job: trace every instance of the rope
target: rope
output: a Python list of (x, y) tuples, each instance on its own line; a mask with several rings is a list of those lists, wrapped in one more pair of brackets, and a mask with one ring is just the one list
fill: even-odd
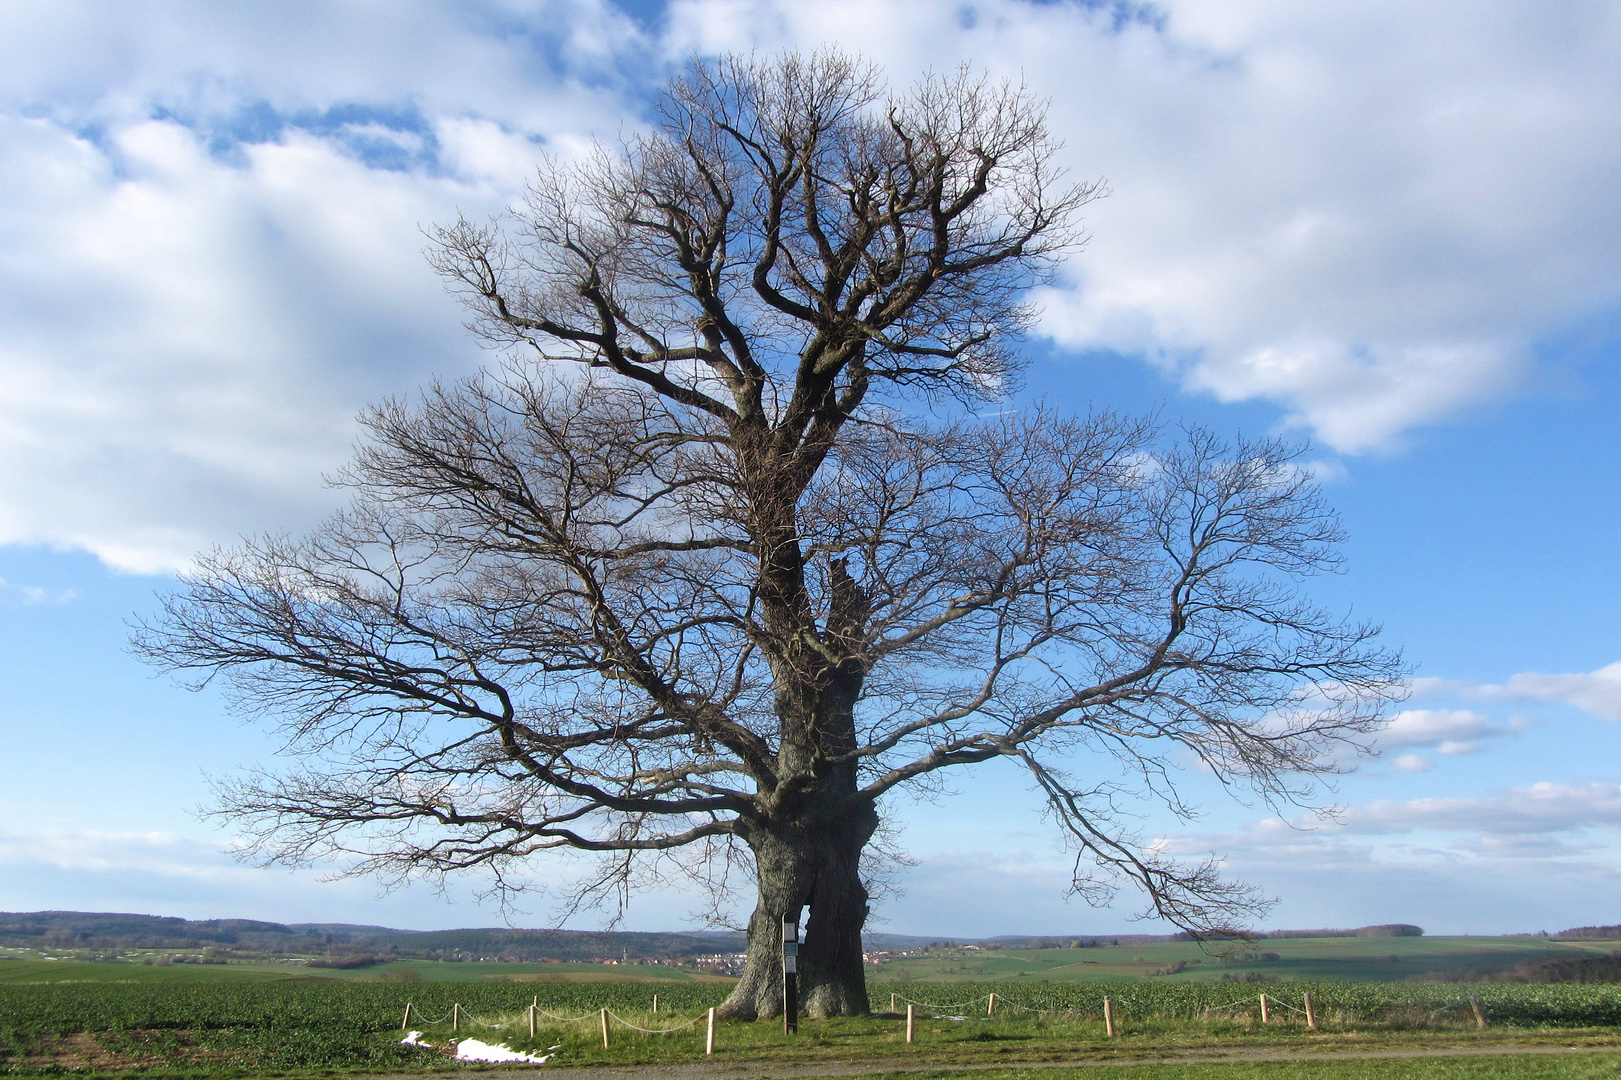
[(898, 1000), (914, 1005), (930, 1009), (960, 1009), (988, 1001), (990, 995), (988, 994), (962, 1003), (944, 1004), (927, 1003), (896, 995)]
[(1460, 1008), (1473, 1004), (1467, 999), (1461, 999), (1447, 1003), (1432, 1011), (1424, 1016), (1426, 1021), (1442, 1013), (1455, 1008)]
[(665, 1034), (683, 1030), (703, 1021), (706, 1017), (700, 1016), (675, 1027), (663, 1029), (651, 1029), (638, 1026), (609, 1011), (608, 1015), (621, 1024), (634, 1030), (651, 1034)]
[(1258, 1002), (1259, 996), (1247, 999), (1225, 1005), (1208, 1007), (1204, 1010), (1207, 1015), (1211, 1012), (1232, 1009), (1253, 1002)]
[[(674, 1027), (659, 1029), (645, 1028), (628, 1020), (609, 1010), (608, 1016), (625, 1027), (648, 1034), (666, 1034), (687, 1029), (705, 1020), (706, 1016), (701, 1015)], [(593, 1022), (600, 1018), (602, 1010), (571, 1018), (552, 1013), (535, 1006), (536, 1013), (555, 1021), (564, 1023)], [(463, 1009), (460, 1014), (461, 1019), (473, 1025), (491, 1029), (500, 1029), (518, 1021), (498, 1023), (480, 1018)], [(417, 1021), (426, 1027), (449, 1022), (456, 1013), (452, 1010), (440, 1018), (430, 1020), (418, 1016)]]
[(1045, 1015), (1049, 1014), (1064, 1015), (1079, 1014), (1082, 1010), (1070, 1009), (1050, 1009), (1036, 1008), (998, 998), (997, 1005), (997, 1011), (1010, 1010), (1017, 1010), (1037, 1015)]
[(539, 1014), (560, 1022), (571, 1023), (598, 1019), (600, 1012), (595, 1012), (579, 1017), (573, 1018), (569, 1018), (553, 1014), (543, 1009), (536, 1007), (536, 1012)]
[(419, 1012), (413, 1007), (413, 1021), (426, 1027), (448, 1022), (452, 1019), (453, 1013), (448, 1011), (442, 1018), (430, 1020), (423, 1018)]

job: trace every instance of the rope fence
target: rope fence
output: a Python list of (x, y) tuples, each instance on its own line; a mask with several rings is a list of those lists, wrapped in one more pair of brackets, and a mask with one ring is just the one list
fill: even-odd
[[(1126, 1013), (1131, 1011), (1131, 1002), (1106, 995), (1098, 1003), (1099, 1008), (1071, 1005), (1063, 1007), (1046, 1007), (1009, 1001), (992, 992), (968, 1000), (943, 1003), (915, 999), (893, 992), (890, 996), (890, 1011), (897, 1014), (903, 1004), (910, 1011), (919, 1009), (939, 1013), (963, 1013), (983, 1006), (987, 1018), (998, 1013), (1043, 1017), (1066, 1016), (1102, 1016), (1107, 1029), (1112, 1036), (1117, 1012), (1124, 1004)], [(1267, 993), (1193, 1011), (1187, 1018), (1208, 1020), (1223, 1015), (1258, 1007), (1261, 1023), (1272, 1023), (1276, 1016), (1292, 1015), (1304, 1019), (1308, 1030), (1318, 1030), (1317, 1017), (1310, 992), (1301, 994), (1301, 1004)], [(1450, 1011), (1467, 1008), (1471, 1012), (1478, 1028), (1487, 1028), (1484, 1011), (1474, 996), (1445, 1003), (1426, 1013), (1424, 1023)], [(963, 1020), (966, 1016), (936, 1015), (936, 1020)], [(1163, 1016), (1165, 1011), (1150, 1009), (1149, 1015)]]
[[(535, 1036), (539, 1018), (543, 1016), (553, 1021), (567, 1024), (597, 1022), (600, 1026), (604, 1049), (611, 1047), (611, 1022), (616, 1022), (623, 1027), (648, 1035), (667, 1035), (687, 1030), (701, 1023), (707, 1023), (705, 1055), (713, 1054), (716, 1016), (714, 1007), (686, 1022), (663, 1028), (644, 1027), (604, 1007), (595, 1012), (576, 1017), (562, 1016), (540, 1008), (537, 997), (522, 1013), (527, 1022), (531, 1039)], [(401, 1031), (409, 1029), (413, 1019), (425, 1028), (450, 1022), (453, 1032), (459, 1032), (463, 1023), (489, 1030), (503, 1030), (519, 1021), (499, 1022), (481, 1018), (463, 1009), (459, 1003), (454, 1003), (449, 1013), (437, 1018), (427, 1018), (416, 1012), (413, 1003), (407, 1002), (401, 1025)], [(653, 1010), (657, 1011), (657, 997)]]
[[(661, 1036), (681, 1033), (705, 1024), (705, 1055), (715, 1053), (716, 1008), (670, 1027), (646, 1027), (606, 1007), (577, 1016), (558, 1015), (541, 1007), (537, 996), (518, 1018), (497, 1021), (475, 1015), (456, 1002), (445, 1015), (431, 1018), (422, 1015), (408, 1002), (400, 1028), (405, 1031), (413, 1022), (428, 1028), (448, 1023), (456, 1033), (464, 1026), (503, 1031), (527, 1021), (529, 1037), (535, 1038), (541, 1017), (558, 1024), (598, 1024), (604, 1049), (611, 1048), (613, 1025), (646, 1035)], [(905, 1042), (912, 1043), (919, 1009), (928, 1011), (934, 1020), (966, 1021), (970, 1010), (983, 1010), (983, 1019), (1012, 1015), (1043, 1017), (1058, 1016), (1096, 1018), (1100, 1012), (1079, 1003), (1062, 1008), (1049, 1008), (1007, 1000), (994, 992), (950, 1003), (927, 1002), (894, 993), (890, 995), (891, 1015), (899, 1013), (901, 1004), (905, 1005)], [(1267, 993), (1186, 1013), (1186, 1019), (1206, 1021), (1256, 1007), (1262, 1024), (1272, 1023), (1274, 1011), (1280, 1019), (1291, 1013), (1304, 1019), (1307, 1031), (1319, 1030), (1311, 992), (1302, 992), (1301, 1006)], [(1127, 1019), (1134, 1011), (1132, 998), (1118, 999), (1105, 994), (1098, 1003), (1107, 1037), (1116, 1037), (1118, 1013), (1123, 1004)], [(1423, 1023), (1448, 1012), (1468, 1007), (1479, 1029), (1488, 1027), (1484, 1011), (1475, 995), (1443, 1003), (1423, 1016)], [(1149, 1008), (1138, 1016), (1165, 1017), (1165, 1010)], [(1335, 1010), (1336, 1024), (1343, 1015)], [(653, 1013), (659, 1012), (655, 996)]]

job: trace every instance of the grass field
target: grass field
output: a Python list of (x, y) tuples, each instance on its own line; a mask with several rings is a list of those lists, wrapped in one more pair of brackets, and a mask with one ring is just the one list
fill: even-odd
[[(1489, 973), (1524, 962), (1613, 951), (1615, 942), (1566, 942), (1530, 935), (1506, 937), (1307, 938), (1268, 940), (1224, 950), (1185, 942), (1037, 950), (937, 947), (920, 956), (894, 956), (867, 969), (873, 985), (914, 982), (1006, 981), (1015, 983), (1116, 981), (1135, 977), (1179, 982), (1244, 978), (1283, 981), (1340, 980), (1358, 982), (1395, 982), (1415, 978)], [(487, 979), (532, 982), (575, 981), (726, 981), (723, 977), (668, 966), (629, 964), (405, 961), (348, 970), (313, 968), (301, 963), (232, 961), (228, 964), (141, 965), (139, 957), (111, 963), (37, 959), (38, 954), (17, 952), (12, 959), (0, 956), (0, 983), (84, 981), (176, 982), (303, 979), (461, 981)]]
[[(333, 981), (15, 984), (0, 987), (0, 1074), (107, 1073), (214, 1076), (293, 1075), (343, 1071), (415, 1073), (452, 1066), (442, 1051), (399, 1044), (405, 1005), (411, 1003), (410, 1027), (443, 1046), (471, 1037), (537, 1051), (562, 1048), (554, 1066), (714, 1064), (731, 1068), (826, 1065), (931, 1068), (942, 1065), (1065, 1062), (1119, 1063), (1182, 1056), (1483, 1050), (1504, 1047), (1596, 1047), (1621, 1054), (1621, 987), (1497, 985), (1473, 988), (1492, 1026), (1479, 1030), (1465, 996), (1442, 984), (1299, 984), (1272, 999), (1272, 1022), (1260, 1023), (1256, 987), (1233, 983), (1006, 984), (915, 984), (906, 997), (930, 1004), (916, 1013), (915, 1043), (906, 1043), (900, 1014), (803, 1022), (797, 1035), (784, 1035), (778, 1022), (719, 1024), (716, 1057), (704, 1059), (702, 1015), (729, 990), (716, 983), (552, 983), (537, 987), (496, 981), (398, 983)], [(1317, 1002), (1317, 1030), (1310, 1030), (1289, 1000), (1309, 988)], [(953, 997), (997, 987), (998, 1013), (986, 1016), (983, 997), (955, 1002)], [(1107, 1035), (1101, 1014), (1102, 994), (1113, 995), (1116, 1036)], [(531, 1037), (524, 1008), (536, 999), (547, 1012)], [(599, 1009), (613, 1010), (611, 1046), (602, 1046)]]
[(146, 966), (138, 963), (19, 960), (0, 960), (0, 984), (97, 983), (178, 984), (300, 981), (463, 982), (481, 980), (504, 982), (588, 982), (592, 983), (699, 982), (731, 984), (734, 979), (654, 965), (610, 965), (582, 963), (520, 963), (405, 961), (347, 970), (310, 967), (292, 963), (179, 964), (168, 966)]
[[(1037, 950), (935, 949), (929, 955), (889, 959), (868, 972), (873, 983), (901, 981), (1107, 981), (1146, 976), (1182, 981), (1251, 976), (1283, 980), (1399, 981), (1414, 977), (1490, 972), (1522, 963), (1578, 954), (1609, 954), (1615, 942), (1563, 942), (1530, 935), (1506, 937), (1304, 938), (1268, 940), (1225, 950), (1208, 951), (1191, 942)], [(1164, 969), (1186, 965), (1174, 974)]]

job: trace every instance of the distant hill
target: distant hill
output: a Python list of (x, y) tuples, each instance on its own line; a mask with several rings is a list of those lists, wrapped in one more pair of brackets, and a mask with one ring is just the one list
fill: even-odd
[(1541, 983), (1557, 983), (1606, 984), (1621, 983), (1621, 955), (1605, 956), (1564, 957), (1519, 965), (1492, 976), (1493, 981), (1507, 981)]
[[(708, 954), (741, 952), (745, 946), (744, 934), (729, 931), (651, 932), (494, 928), (414, 931), (377, 926), (334, 923), (283, 924), (249, 919), (192, 920), (140, 914), (47, 911), (0, 914), (0, 945), (42, 948), (120, 948), (189, 949), (218, 947), (300, 954), (325, 953), (340, 956), (365, 953), (384, 958), (451, 960), (483, 959), (584, 961), (628, 958), (677, 960)], [(872, 933), (862, 936), (866, 948), (896, 951), (920, 949), (932, 944), (978, 944), (1010, 949), (1092, 948), (1185, 940), (1187, 935), (1008, 935), (985, 939)], [(1418, 936), (1423, 929), (1406, 924), (1387, 924), (1350, 930), (1313, 930), (1256, 932), (1254, 938), (1385, 936)], [(1602, 938), (1619, 927), (1602, 927), (1562, 933), (1560, 937), (1589, 933)]]
[[(416, 931), (379, 926), (336, 923), (280, 923), (243, 919), (196, 920), (129, 913), (43, 911), (39, 912), (0, 912), (0, 945), (42, 948), (155, 948), (192, 949), (212, 946), (297, 953), (370, 953), (402, 958), (447, 959), (484, 958), (578, 960), (633, 958), (679, 959), (700, 955), (743, 951), (745, 935), (732, 931), (649, 932), (492, 928)], [(867, 948), (896, 950), (922, 947), (943, 939), (922, 936), (877, 933), (864, 936)]]
[(1621, 925), (1609, 925), (1605, 926), (1593, 926), (1568, 929), (1558, 933), (1553, 937), (1564, 940), (1621, 940)]
[(249, 919), (197, 920), (127, 913), (46, 911), (38, 912), (0, 912), (0, 946), (69, 949), (193, 949), (217, 947), (284, 953), (374, 954), (380, 957), (449, 960), (484, 959), (581, 961), (629, 958), (680, 959), (707, 954), (739, 952), (745, 947), (744, 935), (733, 932), (670, 932), (666, 933), (495, 928), (414, 931), (378, 926), (332, 923), (283, 924)]
[(189, 948), (207, 945), (222, 945), (259, 950), (313, 951), (334, 943), (343, 944), (369, 942), (402, 933), (385, 927), (338, 924), (284, 924), (244, 919), (188, 920), (180, 918), (123, 913), (45, 911), (22, 913), (0, 913), (0, 944), (13, 946), (103, 948)]
[(484, 928), (402, 933), (368, 942), (376, 951), (385, 955), (441, 960), (477, 959), (582, 961), (629, 958), (679, 959), (701, 955), (743, 951), (744, 935), (730, 932), (711, 933), (583, 931), (540, 929)]

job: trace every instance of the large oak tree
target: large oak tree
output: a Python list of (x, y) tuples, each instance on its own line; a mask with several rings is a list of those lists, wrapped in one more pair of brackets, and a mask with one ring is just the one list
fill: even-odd
[(1078, 854), (1076, 886), (1089, 893), (1134, 880), (1159, 916), (1198, 933), (1229, 927), (1252, 897), (1206, 864), (1181, 865), (1136, 840), (1114, 812), (1125, 797), (1158, 796), (1180, 811), (1173, 770), (1191, 760), (1272, 800), (1290, 800), (1375, 724), (1400, 672), (1366, 626), (1342, 623), (1301, 599), (1298, 579), (1332, 564), (1338, 526), (1288, 449), (1272, 442), (1225, 444), (1199, 431), (1170, 443), (1146, 424), (1108, 415), (1079, 420), (1041, 409), (977, 418), (971, 406), (1010, 393), (1026, 294), (1078, 240), (1077, 213), (1101, 188), (1062, 180), (1041, 105), (1020, 88), (954, 74), (890, 96), (858, 60), (827, 53), (697, 64), (664, 95), (650, 132), (574, 164), (545, 164), (525, 203), (503, 220), (441, 228), (431, 257), (472, 309), (474, 331), (511, 354), (495, 371), (368, 412), (367, 437), (346, 475), (353, 506), (307, 538), (258, 540), (206, 557), (137, 643), (154, 662), (207, 679), (224, 674), (243, 705), (283, 723), (296, 766), (229, 784), (223, 798), (273, 860), (347, 857), (352, 871), (402, 875), (484, 869), (498, 880), (553, 848), (599, 854), (604, 862), (586, 888), (626, 887), (642, 866), (708, 868), (740, 854), (757, 887), (745, 974), (725, 1010), (743, 1018), (779, 1012), (779, 921), (809, 908), (799, 979), (812, 1016), (866, 1011), (860, 938), (870, 899), (862, 868), (886, 795), (955, 767), (1008, 758), (1027, 767)]

